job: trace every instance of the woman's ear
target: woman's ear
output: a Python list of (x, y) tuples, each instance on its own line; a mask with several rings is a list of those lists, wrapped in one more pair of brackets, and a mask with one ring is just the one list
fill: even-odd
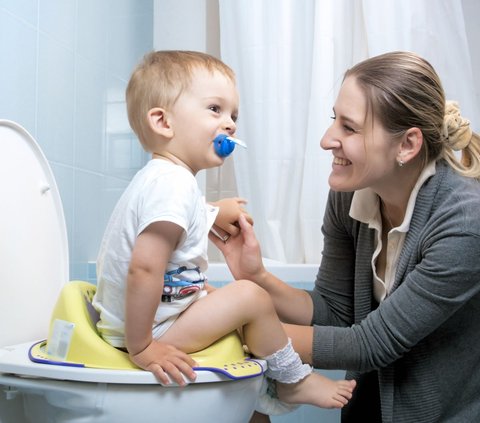
[(397, 157), (397, 161), (405, 164), (419, 155), (423, 144), (423, 134), (420, 129), (416, 127), (412, 127), (404, 133), (403, 139), (400, 145), (399, 151)]
[(170, 124), (167, 113), (165, 109), (159, 108), (153, 108), (148, 111), (147, 116), (148, 121), (150, 129), (155, 133), (162, 136), (166, 138), (173, 138), (173, 130)]

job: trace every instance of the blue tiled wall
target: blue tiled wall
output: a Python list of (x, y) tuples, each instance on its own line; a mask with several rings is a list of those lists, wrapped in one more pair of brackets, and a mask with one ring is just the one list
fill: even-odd
[(95, 260), (104, 227), (114, 204), (132, 176), (145, 162), (147, 157), (129, 128), (125, 110), (124, 91), (131, 71), (142, 56), (153, 48), (153, 0), (0, 0), (0, 118), (16, 121), (27, 129), (37, 140), (50, 163), (59, 187), (66, 218), (70, 252), (70, 275), (72, 279), (90, 279), (91, 273), (88, 262)]

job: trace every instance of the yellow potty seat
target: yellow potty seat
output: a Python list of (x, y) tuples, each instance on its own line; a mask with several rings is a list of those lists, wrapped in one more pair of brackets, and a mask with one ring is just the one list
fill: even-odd
[[(31, 360), (38, 363), (78, 367), (118, 370), (144, 371), (136, 366), (131, 362), (127, 353), (115, 348), (102, 339), (98, 333), (96, 327), (98, 315), (91, 302), (96, 291), (96, 286), (90, 283), (81, 281), (73, 281), (68, 283), (63, 287), (52, 314), (48, 339), (34, 344), (30, 349), (29, 355)], [(260, 376), (264, 371), (260, 363), (250, 358), (244, 351), (243, 346), (237, 333), (233, 331), (202, 351), (190, 354), (198, 364), (194, 369), (198, 371), (205, 370), (221, 373), (232, 379), (241, 379)]]

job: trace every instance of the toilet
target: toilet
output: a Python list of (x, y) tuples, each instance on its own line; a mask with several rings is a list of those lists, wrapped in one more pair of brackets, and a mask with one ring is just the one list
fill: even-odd
[[(92, 316), (84, 311), (89, 310), (88, 292), (93, 292), (96, 287), (85, 282), (69, 282), (68, 247), (62, 204), (52, 172), (39, 146), (26, 130), (14, 122), (0, 119), (0, 191), (2, 198), (0, 219), (0, 423), (92, 422), (96, 423), (149, 422), (248, 422), (253, 412), (262, 385), (265, 361), (247, 358), (236, 334), (230, 334), (195, 357), (198, 364), (196, 381), (183, 388), (174, 385), (164, 386), (149, 372), (136, 368), (122, 352), (111, 348), (96, 334)], [(55, 356), (50, 352), (52, 344), (57, 344)]]

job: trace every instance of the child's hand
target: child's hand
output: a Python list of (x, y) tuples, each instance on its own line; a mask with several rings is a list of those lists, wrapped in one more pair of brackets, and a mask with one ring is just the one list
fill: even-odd
[(236, 236), (239, 232), (238, 222), (240, 215), (244, 215), (249, 223), (253, 226), (253, 219), (242, 206), (247, 203), (245, 199), (235, 197), (223, 199), (212, 203), (211, 204), (220, 208), (214, 224), (215, 230), (222, 236), (227, 233), (230, 236)]
[(139, 367), (152, 372), (160, 381), (162, 384), (167, 385), (171, 384), (170, 378), (180, 386), (186, 386), (184, 375), (193, 382), (196, 378), (196, 375), (192, 368), (196, 363), (189, 355), (168, 344), (162, 343), (154, 340), (142, 351), (134, 355), (130, 354), (130, 359)]

